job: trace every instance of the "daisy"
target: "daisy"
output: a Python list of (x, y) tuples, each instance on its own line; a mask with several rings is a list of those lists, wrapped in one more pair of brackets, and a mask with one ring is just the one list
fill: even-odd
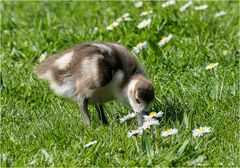
[(201, 128), (194, 129), (192, 132), (192, 133), (194, 137), (198, 137), (202, 136), (206, 133), (207, 133), (211, 132), (211, 128), (209, 127), (199, 127)]
[(161, 5), (163, 6), (161, 7), (165, 8), (176, 3), (175, 0), (169, 0)]
[(163, 117), (161, 116), (165, 113), (161, 111), (157, 112), (152, 112), (148, 115), (156, 118)]
[(147, 130), (145, 129), (150, 129), (151, 126), (155, 125), (159, 125), (160, 124), (159, 121), (153, 118), (149, 119), (145, 121), (144, 122), (142, 126), (138, 128), (140, 129)]
[(214, 17), (216, 18), (222, 16), (226, 15), (228, 13), (224, 11), (219, 11), (221, 12), (216, 13)]
[(143, 20), (143, 21), (139, 23), (137, 27), (139, 28), (137, 29), (141, 29), (145, 27), (150, 25), (151, 21), (151, 19), (147, 19)]
[(208, 70), (213, 69), (217, 67), (219, 63), (209, 63), (211, 64), (207, 65), (205, 69)]
[(134, 5), (136, 8), (139, 8), (143, 6), (143, 2), (141, 1), (136, 2)]
[(119, 119), (120, 121), (120, 123), (122, 123), (131, 119), (135, 117), (136, 117), (137, 113), (131, 113)]
[(45, 52), (41, 54), (39, 58), (39, 62), (43, 62), (46, 58), (47, 57), (47, 53)]
[(153, 11), (151, 10), (147, 11), (145, 11), (140, 14), (140, 16), (146, 16), (153, 13)]
[(228, 50), (224, 50), (223, 52), (223, 56), (224, 54), (225, 56), (230, 52)]
[(116, 22), (121, 23), (119, 22), (123, 21), (123, 17), (122, 16), (118, 18), (117, 17)]
[(120, 22), (124, 20), (124, 21), (128, 21), (132, 20), (129, 16), (131, 15), (128, 13), (124, 13), (123, 15), (116, 20), (116, 22), (120, 23)]
[(0, 154), (0, 158), (4, 161), (6, 161), (8, 159), (6, 155), (7, 154), (1, 153)]
[(173, 37), (173, 36), (174, 35), (170, 34), (166, 37), (162, 38), (160, 42), (157, 44), (161, 47), (170, 41)]
[(97, 31), (100, 29), (98, 27), (93, 27), (95, 28), (92, 30)]
[(167, 130), (162, 132), (161, 135), (165, 137), (179, 133), (178, 132), (178, 130), (174, 128), (175, 129), (169, 129)]
[(130, 16), (130, 14), (129, 13), (125, 13), (121, 16), (124, 18), (126, 18)]
[(145, 42), (138, 43), (134, 48), (133, 46), (133, 52), (135, 53), (139, 53), (144, 47), (145, 49), (147, 45), (147, 41), (143, 41)]
[(124, 20), (125, 21), (131, 21), (133, 19), (129, 17), (125, 17)]
[(107, 25), (107, 30), (113, 30), (115, 26), (116, 28), (119, 24), (120, 23), (116, 21), (112, 23), (108, 26)]
[(89, 143), (84, 145), (84, 148), (91, 146), (97, 143), (97, 141), (95, 140)]
[(194, 3), (190, 0), (189, 2), (182, 6), (179, 10), (182, 12), (188, 8)]
[(208, 5), (206, 4), (204, 5), (203, 5), (195, 7), (195, 10), (200, 11), (200, 10), (204, 10), (208, 8)]
[(141, 135), (143, 132), (143, 130), (141, 129), (136, 129), (138, 130), (133, 130), (127, 133), (127, 137), (129, 138), (135, 135), (139, 135), (137, 134)]
[(152, 112), (148, 115), (145, 115), (144, 117), (145, 121), (148, 120), (152, 118), (159, 118), (163, 116), (161, 115), (165, 114), (161, 111), (160, 112), (156, 113), (158, 112)]

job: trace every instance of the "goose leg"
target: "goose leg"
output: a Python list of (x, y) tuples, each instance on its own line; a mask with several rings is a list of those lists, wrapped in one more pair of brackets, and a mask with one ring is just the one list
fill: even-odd
[(80, 106), (80, 109), (82, 110), (80, 110), (82, 114), (84, 120), (88, 126), (89, 128), (91, 126), (91, 122), (90, 117), (88, 110), (88, 99), (87, 98), (83, 98), (82, 101), (78, 101), (78, 102)]
[(105, 125), (109, 124), (108, 123), (107, 119), (104, 113), (103, 105), (101, 104), (97, 104), (95, 107), (97, 111), (99, 119), (100, 121), (101, 119), (101, 122)]

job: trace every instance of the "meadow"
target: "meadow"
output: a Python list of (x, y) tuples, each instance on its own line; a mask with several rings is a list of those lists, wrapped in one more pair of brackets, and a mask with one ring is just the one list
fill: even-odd
[[(163, 167), (187, 167), (191, 166), (218, 167), (240, 167), (239, 156), (239, 97), (239, 41), (240, 35), (239, 26), (239, 1), (194, 1), (192, 5), (182, 12), (178, 9), (189, 1), (179, 1), (164, 8), (161, 1), (145, 1), (141, 7), (136, 7), (135, 2), (113, 1), (104, 2), (92, 1), (55, 2), (51, 1), (33, 2), (14, 2), (0, 1), (1, 19), (1, 52), (0, 56), (1, 68), (0, 72), (1, 106), (1, 119), (0, 130), (1, 134), (0, 151), (1, 167), (85, 167), (89, 166), (114, 167), (150, 166)], [(72, 101), (56, 96), (49, 88), (46, 82), (40, 81), (33, 72), (33, 67), (41, 61), (41, 59), (73, 46), (88, 41), (104, 41), (121, 43), (131, 51), (137, 44), (146, 41), (146, 46), (134, 55), (145, 68), (156, 89), (156, 97), (153, 104), (152, 111), (160, 111), (165, 112), (153, 132), (128, 138), (127, 133), (137, 127), (137, 121), (120, 123), (119, 119), (133, 110), (116, 102), (110, 102), (105, 105), (105, 109), (109, 122), (109, 126), (104, 126), (98, 122), (97, 114), (94, 108), (90, 108), (94, 123), (90, 129), (82, 121), (78, 106)], [(192, 130), (206, 125), (212, 131), (200, 137), (192, 136)], [(121, 22), (110, 30), (106, 28), (124, 13), (129, 13), (129, 20)], [(161, 132), (170, 128), (176, 128), (178, 133), (168, 137), (161, 136)], [(174, 35), (172, 39), (161, 47), (158, 45), (159, 41), (170, 34)], [(145, 19), (151, 19), (151, 23), (146, 27), (139, 29), (138, 24)], [(212, 70), (205, 70), (206, 66), (211, 63), (218, 63), (214, 74)], [(196, 11), (196, 6), (209, 5), (206, 9)], [(85, 148), (84, 145), (94, 140), (98, 142), (93, 145)], [(225, 15), (216, 17), (216, 12), (225, 11)], [(142, 12), (153, 10), (145, 16), (140, 16)]]

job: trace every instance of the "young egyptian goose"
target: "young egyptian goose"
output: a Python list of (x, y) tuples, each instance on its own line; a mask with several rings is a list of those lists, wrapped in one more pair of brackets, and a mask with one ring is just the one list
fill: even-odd
[(107, 120), (104, 113), (103, 107), (103, 103), (116, 99), (123, 103), (131, 106), (134, 111), (138, 113), (138, 121), (141, 125), (143, 113), (148, 111), (154, 98), (154, 88), (151, 82), (147, 78), (145, 73), (134, 57), (130, 54), (126, 48), (121, 45), (113, 43), (94, 42), (76, 46), (60, 53), (49, 57), (42, 63), (36, 66), (35, 72), (40, 79), (47, 80), (52, 90), (58, 95), (69, 98), (77, 102), (80, 106), (82, 114), (86, 123), (90, 126), (91, 122), (88, 110), (88, 104), (95, 105), (100, 119), (104, 124), (107, 124)]

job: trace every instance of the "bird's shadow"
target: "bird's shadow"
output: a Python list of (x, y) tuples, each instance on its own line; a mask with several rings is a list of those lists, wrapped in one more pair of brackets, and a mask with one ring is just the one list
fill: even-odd
[(164, 112), (164, 122), (173, 121), (181, 121), (183, 120), (184, 112), (186, 109), (187, 108), (185, 104), (180, 102), (179, 99), (178, 99), (174, 97), (170, 99), (165, 95), (164, 95), (159, 99), (162, 101), (158, 101), (156, 104), (155, 102), (153, 107), (154, 111), (160, 111)]

